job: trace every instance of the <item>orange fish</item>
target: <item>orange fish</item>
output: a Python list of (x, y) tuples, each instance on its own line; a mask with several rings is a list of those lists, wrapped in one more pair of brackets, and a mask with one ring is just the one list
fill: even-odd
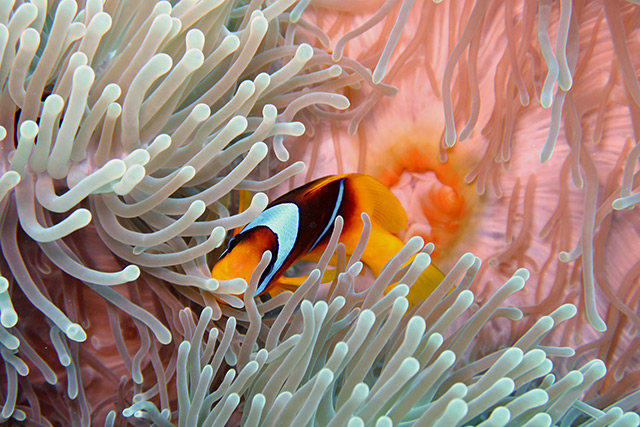
[[(343, 230), (339, 241), (346, 246), (347, 254), (351, 255), (357, 246), (363, 227), (361, 212), (367, 213), (371, 219), (371, 232), (361, 260), (377, 277), (385, 265), (406, 244), (395, 234), (406, 228), (407, 219), (405, 211), (398, 200), (388, 188), (371, 176), (351, 173), (341, 175), (329, 176), (310, 182), (287, 193), (270, 203), (260, 215), (248, 224), (230, 240), (227, 248), (213, 267), (212, 277), (219, 280), (242, 278), (248, 282), (263, 253), (268, 250), (272, 253), (271, 261), (260, 278), (255, 295), (266, 292), (273, 296), (292, 288), (291, 281), (282, 276), (292, 265), (301, 260), (318, 259), (328, 244), (336, 217), (340, 215), (344, 220)], [(435, 265), (430, 265), (421, 275), (411, 289), (412, 307), (419, 299), (424, 299), (437, 287), (445, 276)]]

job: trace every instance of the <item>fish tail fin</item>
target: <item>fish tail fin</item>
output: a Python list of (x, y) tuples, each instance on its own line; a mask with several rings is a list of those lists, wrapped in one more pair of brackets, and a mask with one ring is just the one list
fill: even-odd
[[(369, 241), (361, 259), (372, 271), (377, 278), (384, 267), (405, 245), (403, 241), (397, 237), (383, 230), (378, 226), (372, 226)], [(409, 293), (406, 297), (409, 303), (409, 310), (427, 299), (432, 292), (438, 287), (445, 277), (444, 273), (440, 271), (436, 265), (430, 264), (418, 277), (411, 287)], [(393, 283), (386, 289), (385, 293), (390, 291), (398, 283)], [(414, 255), (404, 266), (406, 267), (411, 264), (415, 257)]]
[[(363, 260), (372, 270), (377, 277), (386, 263), (398, 252), (404, 247), (404, 242), (394, 235), (407, 227), (407, 214), (397, 198), (386, 186), (376, 179), (367, 175), (351, 174), (350, 178), (361, 195), (362, 210), (369, 214), (373, 223), (368, 245), (363, 255)], [(407, 298), (409, 302), (409, 310), (423, 301), (439, 286), (445, 276), (435, 265), (431, 263), (422, 273), (411, 287)], [(388, 292), (395, 284), (388, 287)]]

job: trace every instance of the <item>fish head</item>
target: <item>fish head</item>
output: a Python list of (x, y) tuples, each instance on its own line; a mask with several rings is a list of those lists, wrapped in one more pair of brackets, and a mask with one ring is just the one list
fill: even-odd
[(244, 280), (249, 284), (252, 274), (260, 262), (264, 252), (269, 251), (273, 254), (277, 251), (277, 240), (267, 228), (263, 227), (258, 227), (234, 236), (229, 242), (227, 249), (213, 266), (211, 272), (211, 277), (217, 280), (228, 280), (240, 278)]

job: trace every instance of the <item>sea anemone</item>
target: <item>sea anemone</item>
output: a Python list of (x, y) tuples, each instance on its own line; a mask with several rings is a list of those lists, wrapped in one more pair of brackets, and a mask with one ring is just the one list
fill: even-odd
[[(164, 372), (172, 351), (160, 348), (182, 333), (177, 312), (188, 304), (211, 307), (216, 321), (225, 309), (244, 306), (237, 296), (247, 287), (241, 280), (219, 282), (210, 277), (207, 256), (224, 242), (226, 231), (247, 223), (267, 205), (265, 192), (304, 168), (297, 162), (270, 175), (267, 140), (303, 134), (305, 125), (290, 120), (300, 110), (319, 103), (345, 109), (348, 99), (316, 88), (341, 74), (341, 68), (313, 61), (313, 48), (282, 39), (280, 27), (287, 24), (292, 1), (278, 1), (262, 7), (217, 1), (128, 3), (91, 1), (79, 9), (75, 1), (2, 4), (1, 45), (3, 167), (2, 184), (2, 353), (6, 369), (3, 418), (42, 420), (41, 408), (58, 413), (49, 419), (67, 425), (77, 417), (85, 424), (100, 414), (99, 409), (117, 405), (168, 374)], [(256, 193), (242, 214), (229, 214), (231, 190), (250, 190)], [(117, 393), (90, 391), (92, 381), (117, 389)], [(67, 384), (66, 394), (58, 391), (59, 377)], [(279, 155), (286, 156), (284, 146), (276, 146)], [(253, 170), (264, 163), (262, 174)]]
[[(484, 260), (473, 289), (479, 302), (488, 299), (518, 268), (525, 267), (533, 273), (527, 288), (510, 300), (526, 314), (522, 322), (503, 322), (485, 330), (469, 351), (478, 359), (498, 343), (512, 343), (541, 316), (555, 310), (560, 303), (574, 303), (580, 313), (548, 338), (555, 344), (575, 348), (576, 354), (556, 366), (565, 373), (578, 362), (600, 357), (611, 369), (587, 394), (604, 405), (637, 390), (638, 361), (637, 336), (639, 328), (637, 286), (640, 274), (633, 249), (639, 242), (637, 215), (630, 209), (637, 201), (638, 123), (639, 63), (629, 54), (637, 49), (638, 6), (627, 2), (569, 2), (426, 2), (385, 2), (381, 13), (373, 2), (340, 5), (327, 1), (310, 10), (316, 22), (333, 35), (334, 60), (346, 53), (375, 70), (387, 69), (381, 82), (397, 86), (398, 94), (391, 98), (369, 89), (349, 92), (354, 107), (339, 115), (346, 121), (325, 123), (296, 155), (308, 164), (306, 179), (343, 170), (355, 170), (372, 174), (391, 187), (408, 211), (410, 225), (404, 237), (421, 236), (437, 245), (433, 260), (447, 270), (468, 250)], [(398, 41), (393, 55), (385, 55), (389, 41)]]
[[(613, 251), (634, 239), (638, 222), (628, 208), (637, 202), (635, 167), (640, 150), (624, 143), (638, 127), (638, 83), (630, 52), (639, 11), (635, 5), (606, 1), (604, 11), (592, 3), (540, 2), (538, 7), (480, 1), (467, 5), (388, 1), (369, 19), (343, 9), (374, 9), (363, 2), (335, 5), (326, 2), (189, 0), (152, 2), (40, 0), (0, 4), (0, 134), (2, 146), (1, 209), (0, 351), (5, 365), (1, 419), (40, 425), (196, 425), (399, 424), (436, 420), (439, 424), (536, 425), (587, 423), (594, 425), (638, 425), (637, 394), (633, 394), (639, 369), (633, 350), (640, 324), (637, 315), (637, 261)], [(412, 222), (405, 247), (372, 284), (359, 274), (363, 265), (338, 245), (339, 219), (326, 254), (298, 291), (263, 301), (253, 299), (257, 279), (268, 261), (266, 253), (250, 282), (210, 278), (210, 268), (229, 231), (248, 223), (304, 166), (308, 162), (306, 178), (322, 173), (319, 166), (372, 173), (401, 194), (407, 186), (406, 172), (428, 184), (430, 191), (420, 190), (420, 215), (407, 203)], [(412, 313), (406, 314), (408, 288), (434, 255), (449, 272), (441, 287)], [(557, 207), (534, 212), (544, 185), (529, 152), (546, 160)], [(415, 109), (413, 87), (420, 77), (437, 102)], [(382, 118), (393, 101), (408, 104), (417, 120), (397, 109), (395, 128)], [(502, 305), (530, 276), (524, 265), (534, 272), (516, 308)], [(333, 253), (337, 253), (336, 280), (320, 284)], [(497, 233), (494, 213), (506, 211), (506, 232)], [(600, 39), (612, 40), (617, 60), (605, 55)], [(542, 134), (548, 141), (533, 151), (521, 140), (539, 141)], [(585, 211), (574, 217), (565, 213), (581, 201)], [(553, 146), (563, 129), (568, 148)], [(467, 118), (467, 127), (456, 137), (455, 125)], [(518, 206), (522, 183), (526, 186), (522, 214)], [(383, 289), (398, 279), (402, 283), (384, 296)], [(422, 249), (408, 270), (400, 266)], [(584, 329), (585, 312), (596, 331)], [(419, 235), (438, 244), (424, 247)], [(482, 132), (473, 132), (477, 123), (488, 123)], [(556, 53), (548, 47), (557, 32)], [(494, 106), (479, 103), (494, 95)], [(454, 142), (469, 138), (467, 149)], [(496, 247), (495, 234), (507, 241)], [(333, 43), (336, 31), (347, 35)], [(445, 38), (425, 38), (430, 31)]]
[[(409, 286), (430, 263), (429, 249), (420, 253), (409, 269), (403, 271), (399, 268), (424, 245), (420, 237), (412, 238), (366, 291), (358, 293), (354, 288), (363, 264), (352, 256), (347, 265), (339, 261), (337, 279), (332, 283), (327, 300), (312, 303), (329, 259), (334, 252), (345, 262), (344, 248), (336, 245), (343, 222), (339, 219), (330, 244), (317, 268), (285, 303), (263, 302), (244, 296), (249, 323), (239, 347), (233, 350), (232, 344), (237, 325), (234, 317), (228, 320), (220, 344), (216, 346), (218, 331), (204, 339), (204, 332), (212, 314), (210, 307), (203, 310), (197, 323), (189, 309), (182, 312), (186, 328), (194, 333), (180, 345), (176, 370), (180, 425), (224, 425), (244, 398), (241, 421), (244, 426), (309, 425), (337, 426), (392, 425), (428, 425), (539, 426), (583, 424), (598, 425), (638, 425), (639, 416), (614, 405), (603, 411), (577, 399), (606, 374), (606, 367), (601, 360), (591, 361), (561, 376), (555, 376), (553, 359), (571, 357), (575, 352), (570, 348), (539, 345), (554, 328), (575, 316), (577, 309), (571, 304), (565, 304), (543, 317), (511, 346), (503, 346), (474, 361), (465, 361), (465, 353), (477, 335), (491, 319), (504, 318), (517, 321), (523, 317), (519, 309), (501, 306), (510, 295), (522, 290), (530, 273), (520, 268), (480, 309), (469, 311), (475, 299), (469, 288), (478, 272), (480, 260), (469, 253), (463, 256), (436, 291), (407, 318)], [(145, 400), (135, 403), (123, 412), (162, 425), (170, 425), (170, 413)], [(235, 367), (226, 371), (221, 384), (211, 390), (212, 378), (222, 374), (220, 366), (224, 353)], [(266, 254), (250, 280), (249, 291), (255, 291), (260, 277), (271, 258)], [(382, 293), (398, 276), (401, 282), (382, 298)], [(270, 314), (276, 307), (281, 308), (274, 319)]]

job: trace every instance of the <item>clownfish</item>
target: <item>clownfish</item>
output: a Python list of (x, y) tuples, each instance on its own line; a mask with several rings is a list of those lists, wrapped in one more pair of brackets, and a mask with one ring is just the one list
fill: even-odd
[[(272, 297), (282, 292), (296, 289), (283, 275), (295, 263), (302, 260), (318, 260), (330, 240), (335, 220), (339, 214), (344, 220), (342, 233), (338, 242), (344, 243), (348, 255), (352, 254), (358, 244), (363, 227), (361, 212), (367, 213), (371, 220), (371, 230), (367, 245), (360, 259), (377, 277), (387, 262), (406, 245), (396, 234), (407, 226), (407, 216), (400, 202), (386, 186), (371, 176), (353, 173), (329, 176), (312, 181), (285, 194), (270, 203), (262, 213), (231, 238), (226, 249), (212, 268), (211, 277), (220, 280), (242, 278), (248, 283), (264, 252), (269, 250), (272, 255), (270, 262), (259, 280), (255, 296), (266, 292)], [(432, 263), (420, 276), (412, 288), (419, 287), (420, 299), (425, 299), (443, 280), (444, 274)], [(411, 307), (416, 303), (414, 295), (410, 300)]]

